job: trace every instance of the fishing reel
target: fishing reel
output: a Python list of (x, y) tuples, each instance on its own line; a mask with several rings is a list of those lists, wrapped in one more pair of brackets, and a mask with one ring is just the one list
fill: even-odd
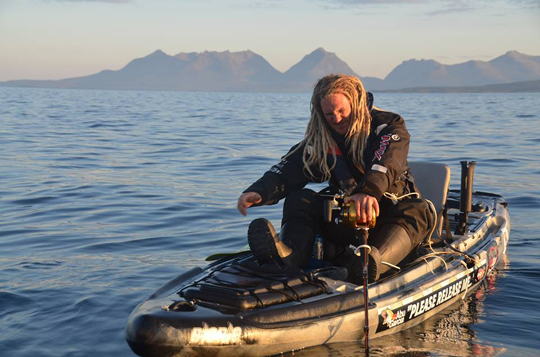
[(372, 213), (372, 219), (368, 222), (364, 222), (362, 223), (358, 222), (358, 218), (356, 212), (355, 202), (353, 201), (346, 203), (344, 201), (345, 197), (344, 195), (336, 194), (333, 198), (325, 201), (324, 208), (324, 216), (327, 223), (343, 224), (350, 228), (357, 229), (361, 228), (368, 229), (374, 228), (376, 223), (376, 214), (374, 209)]

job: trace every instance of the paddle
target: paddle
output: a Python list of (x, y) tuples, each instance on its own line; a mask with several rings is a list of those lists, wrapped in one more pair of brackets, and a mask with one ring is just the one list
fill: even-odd
[(234, 252), (218, 253), (208, 256), (205, 260), (206, 261), (215, 261), (225, 257), (229, 257), (237, 256), (241, 255), (250, 251), (249, 246), (247, 244), (238, 251)]

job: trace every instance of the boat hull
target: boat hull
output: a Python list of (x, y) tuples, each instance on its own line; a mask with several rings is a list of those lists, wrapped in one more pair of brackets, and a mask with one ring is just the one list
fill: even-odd
[[(249, 254), (223, 260), (204, 269), (199, 268), (193, 269), (176, 278), (154, 293), (149, 299), (137, 306), (130, 316), (126, 329), (126, 340), (134, 352), (142, 356), (218, 356), (271, 355), (318, 345), (342, 342), (358, 341), (364, 338), (364, 304), (362, 287), (326, 277), (316, 278), (324, 283), (328, 291), (294, 301), (254, 308), (240, 308), (210, 301), (194, 300), (190, 302), (181, 298), (187, 287), (199, 284), (207, 277), (235, 262), (252, 259)], [(475, 197), (489, 205), (489, 210), (472, 222), (469, 234), (455, 238), (451, 248), (443, 247), (415, 260), (405, 266), (402, 271), (369, 285), (369, 338), (375, 338), (404, 330), (422, 322), (463, 298), (477, 288), (494, 269), (505, 253), (510, 231), (510, 224), (506, 203), (499, 196), (491, 195), (484, 197), (480, 196)]]

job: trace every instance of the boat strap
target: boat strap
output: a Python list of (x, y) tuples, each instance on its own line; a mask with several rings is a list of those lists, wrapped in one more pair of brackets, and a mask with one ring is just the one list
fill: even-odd
[(266, 307), (291, 301), (303, 303), (302, 299), (321, 294), (330, 294), (331, 292), (324, 281), (311, 274), (296, 268), (288, 267), (284, 268), (267, 266), (260, 266), (254, 262), (235, 263), (227, 264), (210, 272), (205, 276), (184, 287), (179, 294), (188, 301), (204, 302), (214, 304), (218, 304), (243, 310)]

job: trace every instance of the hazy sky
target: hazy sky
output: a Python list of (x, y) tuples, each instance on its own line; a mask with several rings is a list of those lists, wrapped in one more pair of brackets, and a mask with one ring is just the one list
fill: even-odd
[(120, 69), (132, 59), (145, 56), (159, 49), (170, 55), (186, 52), (251, 50), (267, 59), (278, 70), (285, 71), (319, 46), (335, 53), (360, 75), (384, 78), (395, 66), (408, 59), (433, 59), (446, 64), (460, 63), (470, 59), (490, 60), (512, 49), (530, 55), (540, 55), (540, 0), (153, 0), (0, 0), (0, 80), (19, 79), (56, 79), (93, 74), (104, 69)]

